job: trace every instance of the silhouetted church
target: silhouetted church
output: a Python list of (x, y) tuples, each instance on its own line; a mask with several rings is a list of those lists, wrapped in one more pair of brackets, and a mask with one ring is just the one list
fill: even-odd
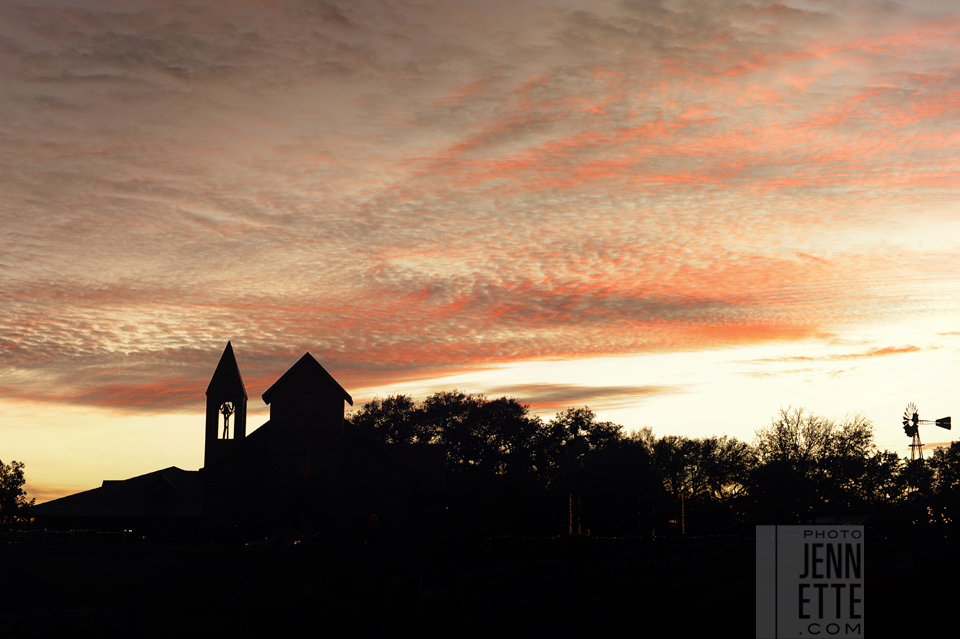
[(174, 467), (122, 481), (107, 481), (99, 488), (37, 505), (30, 512), (40, 525), (63, 528), (91, 527), (138, 530), (165, 535), (203, 531), (214, 538), (257, 536), (279, 530), (317, 531), (326, 527), (348, 525), (364, 527), (374, 520), (386, 529), (407, 529), (423, 522), (439, 506), (444, 490), (445, 448), (437, 445), (380, 445), (364, 438), (344, 420), (344, 401), (352, 405), (352, 398), (308, 352), (261, 395), (270, 408), (270, 420), (247, 436), (246, 425), (247, 393), (231, 346), (228, 342), (206, 391), (204, 466), (200, 471), (184, 471)]

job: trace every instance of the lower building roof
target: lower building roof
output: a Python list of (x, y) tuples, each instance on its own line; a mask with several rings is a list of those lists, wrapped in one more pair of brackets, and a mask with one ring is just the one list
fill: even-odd
[(199, 471), (188, 471), (172, 467), (124, 480), (105, 480), (101, 487), (36, 505), (30, 509), (30, 517), (151, 518), (155, 517), (174, 518), (199, 518), (202, 514), (202, 484)]

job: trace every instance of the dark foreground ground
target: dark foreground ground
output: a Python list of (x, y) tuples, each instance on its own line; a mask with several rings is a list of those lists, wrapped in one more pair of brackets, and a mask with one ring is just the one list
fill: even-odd
[[(381, 636), (572, 636), (608, 633), (612, 636), (754, 637), (754, 539), (745, 537), (645, 540), (566, 537), (547, 539), (499, 538), (452, 542), (414, 549), (388, 545), (325, 549), (297, 547), (284, 550), (79, 543), (5, 543), (0, 556), (0, 637), (140, 637)], [(881, 539), (868, 537), (865, 558), (864, 637), (915, 636), (919, 619), (948, 614), (957, 601), (957, 543), (948, 539)]]

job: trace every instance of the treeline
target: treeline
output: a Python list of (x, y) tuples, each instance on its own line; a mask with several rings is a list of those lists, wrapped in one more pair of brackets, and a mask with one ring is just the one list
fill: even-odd
[(828, 517), (869, 516), (868, 523), (899, 532), (945, 531), (953, 526), (953, 512), (960, 512), (960, 445), (934, 451), (925, 462), (904, 460), (894, 453), (875, 449), (872, 422), (859, 415), (837, 421), (808, 413), (802, 409), (782, 409), (750, 444), (725, 435), (700, 438), (677, 436), (656, 437), (648, 427), (629, 434), (621, 425), (599, 420), (589, 408), (569, 408), (545, 422), (514, 398), (491, 398), (447, 390), (417, 402), (402, 394), (374, 400), (347, 418), (362, 435), (381, 443), (433, 443), (447, 446), (447, 480), (451, 494), (450, 515), (453, 525), (462, 525), (485, 534), (649, 536), (751, 533), (755, 525), (802, 523)]

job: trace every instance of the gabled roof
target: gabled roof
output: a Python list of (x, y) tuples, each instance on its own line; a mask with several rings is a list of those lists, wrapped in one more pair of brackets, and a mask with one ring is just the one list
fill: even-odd
[(200, 517), (202, 512), (202, 483), (198, 471), (186, 471), (173, 466), (125, 480), (105, 480), (101, 487), (54, 500), (30, 508), (30, 517), (106, 517), (110, 518), (151, 517)]
[(218, 395), (228, 395), (240, 390), (246, 400), (247, 395), (234, 354), (231, 343), (228, 342), (206, 391), (208, 398), (211, 394)]
[(352, 406), (353, 402), (352, 398), (308, 351), (270, 387), (262, 396), (264, 402), (269, 405), (277, 389), (293, 383), (300, 383), (332, 385), (344, 399)]

